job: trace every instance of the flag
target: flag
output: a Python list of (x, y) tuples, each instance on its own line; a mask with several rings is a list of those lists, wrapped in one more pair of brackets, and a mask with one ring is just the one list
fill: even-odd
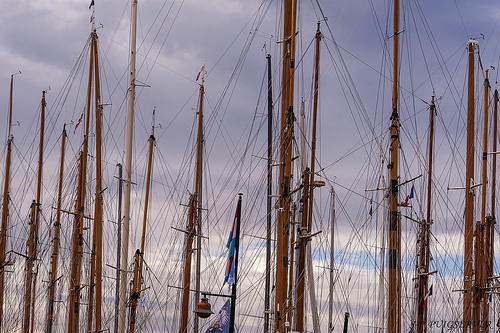
[(490, 292), (487, 302), (487, 304), (490, 304), (492, 301), (492, 295)]
[(425, 307), (427, 303), (428, 297), (432, 295), (433, 293), (433, 286), (432, 283), (426, 295), (425, 296), (424, 300), (423, 307)]
[(412, 199), (414, 196), (414, 186), (412, 186), (410, 193), (406, 198), (404, 204), (405, 208), (408, 204), (409, 199)]
[(94, 0), (92, 0), (89, 6), (89, 8), (90, 10), (93, 5), (94, 7)]
[(90, 18), (89, 23), (92, 23), (94, 19), (94, 15), (92, 14)]
[(197, 81), (198, 81), (200, 74), (204, 71), (205, 67), (205, 63), (204, 63), (201, 68), (197, 75), (196, 80)]
[(263, 45), (262, 50), (263, 52), (265, 50), (266, 46), (266, 41)]
[(235, 281), (235, 254), (236, 232), (236, 225), (238, 212), (237, 208), (234, 219), (232, 229), (230, 233), (226, 247), (229, 249), (228, 258), (226, 268), (225, 281), (229, 284), (229, 288)]
[(373, 207), (372, 206), (373, 202), (371, 198), (370, 201), (370, 206), (369, 215), (372, 216), (373, 212)]
[(74, 133), (75, 135), (76, 131), (76, 130), (81, 122), (83, 118), (84, 114), (85, 109), (84, 111), (83, 109), (82, 113), (75, 126)]
[(230, 304), (230, 300), (227, 300), (226, 302), (214, 319), (209, 327), (206, 331), (205, 333), (228, 333), (229, 331)]

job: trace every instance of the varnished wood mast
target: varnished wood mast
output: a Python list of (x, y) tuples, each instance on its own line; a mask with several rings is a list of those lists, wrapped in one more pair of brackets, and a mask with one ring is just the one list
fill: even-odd
[(428, 170), (427, 187), (427, 201), (426, 220), (420, 224), (420, 232), (419, 239), (420, 243), (419, 256), (419, 260), (417, 272), (418, 285), (417, 308), (417, 320), (416, 333), (423, 333), (427, 332), (427, 312), (428, 307), (424, 306), (425, 298), (428, 288), (429, 266), (430, 256), (429, 241), (430, 237), (431, 213), (432, 180), (433, 164), (434, 132), (435, 104), (434, 100), (435, 96), (432, 96), (430, 105), (429, 138)]
[[(309, 246), (311, 229), (313, 200), (314, 179), (316, 152), (316, 137), (317, 117), (318, 105), (319, 73), (320, 43), (321, 38), (320, 23), (318, 22), (316, 35), (315, 54), (313, 104), (312, 135), (310, 168), (304, 169), (303, 184), (303, 194), (302, 199), (303, 201), (302, 216), (298, 242), (299, 253), (297, 283), (297, 302), (296, 307), (297, 311), (296, 326), (296, 331), (301, 332), (305, 332), (304, 321), (305, 308), (304, 304), (305, 300), (305, 286), (306, 264), (307, 246)], [(315, 315), (313, 310), (313, 323), (315, 323)], [(305, 154), (305, 150), (301, 153)]]
[(3, 309), (5, 289), (5, 268), (9, 263), (5, 261), (5, 255), (7, 239), (8, 215), (10, 172), (11, 156), (13, 136), (11, 135), (12, 119), (13, 86), (13, 78), (17, 73), (11, 75), (10, 86), (9, 112), (8, 125), (8, 135), (5, 173), (4, 186), (2, 205), (2, 215), (0, 235), (0, 332), (2, 332), (3, 313)]
[(154, 110), (153, 113), (153, 123), (151, 133), (149, 140), (149, 148), (147, 172), (146, 183), (146, 187), (144, 209), (142, 231), (141, 242), (140, 249), (137, 250), (135, 256), (134, 274), (133, 283), (133, 288), (131, 296), (130, 314), (129, 325), (129, 333), (134, 333), (136, 320), (136, 310), (138, 302), (140, 298), (142, 282), (142, 273), (144, 261), (144, 253), (146, 233), (146, 226), (149, 202), (149, 196), (151, 181), (151, 177), (153, 153), (153, 148), (155, 140), (154, 133)]
[(54, 309), (55, 295), (55, 289), (56, 283), (59, 278), (57, 278), (57, 266), (59, 250), (59, 239), (61, 222), (60, 224), (62, 192), (62, 185), (64, 166), (64, 159), (66, 135), (65, 125), (61, 137), (62, 142), (61, 145), (61, 153), (59, 175), (58, 192), (56, 212), (56, 218), (54, 224), (53, 249), (51, 259), (51, 267), (49, 285), (49, 297), (47, 313), (46, 333), (52, 333)]
[(96, 165), (96, 182), (94, 206), (94, 217), (93, 238), (91, 256), (91, 270), (89, 286), (87, 320), (87, 332), (92, 332), (93, 319), (94, 315), (94, 297), (95, 299), (95, 321), (94, 332), (101, 332), (102, 302), (102, 209), (103, 205), (102, 192), (102, 155), (101, 151), (102, 135), (101, 125), (102, 119), (102, 106), (100, 102), (100, 83), (98, 57), (97, 35), (94, 29), (93, 47), (94, 65), (95, 93), (95, 119), (96, 151), (95, 155)]
[(77, 196), (75, 207), (75, 217), (73, 229), (73, 238), (71, 264), (70, 286), (68, 324), (68, 333), (79, 332), (79, 320), (80, 294), (83, 287), (81, 284), (81, 272), (83, 248), (83, 224), (85, 203), (87, 164), (89, 131), (90, 123), (91, 95), (92, 86), (94, 59), (94, 43), (93, 39), (97, 37), (94, 32), (91, 35), (89, 69), (89, 80), (88, 78), (85, 131), (82, 150), (80, 151), (79, 164), (79, 170)]
[(285, 0), (283, 7), (284, 12), (283, 41), (282, 98), (280, 144), (280, 161), (279, 180), (280, 184), (278, 208), (277, 238), (276, 247), (277, 254), (276, 259), (276, 290), (275, 313), (275, 330), (279, 332), (285, 332), (286, 329), (284, 325), (287, 320), (289, 309), (287, 298), (288, 294), (288, 266), (289, 260), (288, 256), (290, 221), (290, 200), (292, 145), (294, 117), (293, 103), (294, 79), (293, 81), (295, 50), (295, 28), (297, 4), (297, 0)]
[[(203, 80), (200, 86), (199, 99), (198, 122), (197, 147), (196, 169), (194, 193), (191, 195), (189, 203), (189, 212), (187, 230), (184, 267), (183, 294), (180, 333), (187, 333), (189, 306), (189, 297), (191, 273), (192, 251), (192, 245), (194, 237), (200, 229), (199, 225), (200, 221), (198, 216), (199, 198), (201, 194), (201, 158), (203, 138), (203, 99), (204, 91)], [(199, 255), (201, 249), (197, 249)]]
[(401, 333), (401, 255), (400, 251), (401, 245), (400, 215), (398, 205), (398, 179), (399, 175), (398, 170), (399, 142), (400, 123), (398, 109), (398, 99), (399, 77), (398, 69), (399, 63), (399, 0), (394, 0), (394, 18), (393, 51), (393, 81), (391, 126), (390, 130), (391, 134), (390, 143), (390, 161), (389, 165), (390, 175), (389, 206), (389, 291), (388, 318), (388, 332), (393, 333)]
[(26, 260), (26, 276), (25, 289), (24, 312), (23, 332), (27, 333), (33, 331), (33, 320), (35, 304), (36, 278), (37, 274), (37, 270), (34, 271), (34, 264), (37, 254), (38, 236), (41, 205), (41, 190), (42, 176), (43, 154), (44, 133), (45, 111), (46, 104), (45, 99), (45, 91), (42, 92), (41, 111), (40, 136), (39, 149), (37, 188), (36, 200), (33, 201), (30, 228), (30, 232), (28, 240), (28, 254)]
[(463, 310), (463, 333), (470, 332), (471, 326), (472, 297), (473, 261), (473, 245), (474, 223), (473, 207), (474, 201), (474, 196), (471, 190), (471, 184), (474, 179), (474, 127), (475, 123), (474, 82), (474, 54), (476, 41), (469, 39), (468, 46), (468, 105), (467, 128), (466, 176), (465, 183), (466, 190), (465, 225), (464, 272), (464, 287)]

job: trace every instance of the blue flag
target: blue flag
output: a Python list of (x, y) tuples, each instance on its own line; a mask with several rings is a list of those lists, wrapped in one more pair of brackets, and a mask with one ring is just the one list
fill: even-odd
[(236, 224), (238, 211), (237, 209), (233, 223), (232, 229), (226, 246), (229, 250), (227, 263), (226, 268), (225, 277), (225, 281), (231, 286), (235, 281), (235, 276), (234, 278), (235, 270), (235, 255), (236, 233)]
[(89, 6), (89, 8), (90, 10), (93, 5), (94, 7), (94, 0), (92, 0)]
[(210, 326), (206, 331), (205, 333), (227, 333), (229, 332), (229, 328), (230, 306), (230, 300), (227, 300), (226, 302), (212, 322)]
[(412, 186), (410, 193), (406, 198), (404, 204), (405, 208), (408, 204), (409, 199), (412, 199), (414, 196), (414, 186)]

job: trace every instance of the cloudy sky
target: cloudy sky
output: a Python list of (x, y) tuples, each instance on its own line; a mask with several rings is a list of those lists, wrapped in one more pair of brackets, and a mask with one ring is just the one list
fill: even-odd
[[(179, 208), (193, 191), (192, 156), (199, 83), (194, 79), (205, 62), (205, 151), (207, 220), (212, 222), (205, 232), (215, 231), (207, 254), (215, 263), (209, 271), (223, 265), (218, 257), (224, 250), (225, 234), (237, 192), (243, 191), (248, 199), (248, 215), (265, 208), (263, 191), (265, 146), (266, 97), (263, 85), (266, 68), (266, 53), (272, 54), (275, 112), (279, 110), (280, 45), (281, 33), (281, 2), (251, 0), (175, 1), (139, 0), (137, 80), (134, 175), (138, 188), (143, 184), (145, 149), (151, 129), (151, 111), (156, 107), (155, 131), (158, 151), (155, 178), (158, 185), (151, 209), (154, 230), (151, 262), (160, 263), (163, 239), (181, 239), (167, 230), (171, 224), (182, 228), (185, 211)], [(365, 263), (367, 267), (358, 285), (341, 280), (354, 296), (339, 296), (338, 311), (361, 309), (353, 318), (360, 331), (367, 331), (366, 325), (372, 325), (374, 302), (360, 307), (363, 292), (374, 292), (369, 280), (378, 259), (360, 252), (371, 250), (377, 228), (372, 225), (367, 213), (377, 196), (364, 189), (378, 187), (379, 155), (387, 153), (387, 131), (391, 106), (392, 62), (392, 3), (365, 0), (323, 1), (300, 2), (296, 90), (296, 111), (303, 99), (307, 116), (310, 112), (313, 44), (317, 21), (322, 24), (319, 146), (318, 167), (324, 180), (336, 189), (338, 204), (338, 257), (348, 262), (344, 276), (350, 276)], [(478, 39), (480, 59), (475, 65), (490, 69), (490, 82), (494, 88), (500, 68), (500, 3), (496, 1), (403, 1), (401, 21), (401, 62), (402, 180), (424, 173), (428, 118), (427, 105), (433, 92), (437, 96), (439, 125), (436, 131), (436, 185), (441, 208), (433, 208), (446, 223), (436, 226), (436, 236), (449, 233), (458, 239), (462, 200), (459, 193), (447, 194), (446, 187), (463, 186), (463, 144), (465, 105), (466, 42), (470, 38)], [(75, 168), (75, 156), (83, 134), (74, 127), (84, 108), (88, 57), (85, 47), (91, 28), (90, 1), (74, 0), (32, 1), (3, 0), (0, 5), (0, 101), (1, 113), (0, 139), (7, 141), (7, 118), (10, 75), (16, 73), (14, 87), (13, 133), (17, 160), (12, 196), (29, 203), (34, 189), (24, 189), (24, 185), (33, 181), (39, 119), (38, 113), (42, 89), (47, 91), (47, 123), (44, 188), (48, 208), (52, 205), (58, 167), (59, 139), (63, 124), (67, 124), (71, 156), (67, 168)], [(106, 142), (106, 175), (109, 188), (115, 191), (116, 164), (124, 161), (130, 2), (122, 0), (96, 0), (94, 6), (99, 45)], [(264, 212), (253, 217), (253, 222), (244, 228), (249, 255), (255, 262), (255, 267), (247, 269), (248, 279), (262, 273), (262, 252), (253, 236), (263, 236)], [(443, 239), (437, 241), (435, 252), (450, 256), (439, 261), (444, 265), (460, 254), (460, 242)], [(328, 220), (328, 188), (318, 195), (317, 218)], [(418, 203), (410, 213), (422, 218), (425, 182), (415, 183)], [(325, 235), (317, 245), (317, 258), (325, 255), (320, 248), (328, 238), (328, 221), (315, 223)], [(134, 216), (140, 221), (142, 191), (136, 188)], [(481, 96), (483, 75), (480, 71), (476, 83), (477, 95)], [(16, 213), (27, 216), (28, 205), (17, 204)], [(249, 319), (244, 321), (248, 331), (261, 323)], [(138, 237), (139, 223), (132, 225), (132, 237)], [(220, 288), (219, 284), (206, 282), (204, 288)], [(256, 304), (249, 315), (261, 315)], [(323, 306), (321, 320), (325, 326), (327, 316)], [(172, 221), (166, 229), (158, 220)], [(446, 274), (451, 275), (460, 267), (453, 267)], [(111, 220), (114, 212), (110, 207), (107, 218)], [(408, 222), (408, 234), (416, 228)], [(477, 124), (481, 124), (482, 117), (478, 111)], [(477, 133), (482, 133), (482, 125), (477, 125)], [(318, 293), (325, 299), (328, 291)], [(483, 101), (478, 97), (478, 110)]]

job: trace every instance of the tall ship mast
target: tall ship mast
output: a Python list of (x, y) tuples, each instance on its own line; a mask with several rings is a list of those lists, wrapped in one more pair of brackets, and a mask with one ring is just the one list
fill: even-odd
[(28, 333), (33, 326), (35, 303), (36, 281), (38, 269), (34, 270), (34, 265), (37, 258), (38, 236), (39, 232), (41, 205), (42, 176), (43, 156), (45, 113), (46, 102), (45, 99), (45, 90), (42, 94), (41, 106), (40, 137), (39, 147), (38, 170), (36, 200), (33, 201), (31, 209), (31, 216), (29, 236), (27, 244), (28, 246), (28, 254), (26, 257), (26, 273), (24, 311), (23, 332)]
[(275, 316), (275, 331), (280, 332), (286, 332), (285, 323), (289, 323), (288, 318), (290, 311), (287, 298), (288, 296), (288, 266), (289, 260), (288, 255), (289, 241), (291, 198), (290, 194), (292, 178), (292, 144), (294, 120), (293, 100), (294, 82), (293, 78), (295, 53), (295, 28), (297, 4), (297, 0), (285, 0), (283, 6), (283, 51), (282, 55), (283, 59), (282, 76), (282, 103), (280, 127), (280, 143), (279, 152), (280, 156), (279, 179), (278, 220), (277, 224), (276, 257), (276, 285)]
[[(195, 236), (200, 237), (201, 229), (200, 201), (201, 195), (202, 160), (203, 138), (203, 107), (204, 85), (204, 73), (202, 73), (202, 82), (200, 86), (199, 93), (198, 120), (198, 127), (196, 151), (196, 160), (195, 175), (194, 192), (190, 197), (188, 206), (189, 210), (187, 228), (185, 231), (186, 235), (185, 241), (183, 282), (182, 291), (182, 307), (180, 327), (180, 333), (188, 333), (189, 305), (189, 300), (191, 275), (192, 257), (193, 248), (192, 247)], [(201, 253), (201, 248), (197, 248), (197, 259)], [(197, 268), (197, 276), (199, 273), (199, 268)], [(201, 244), (198, 240), (198, 246)], [(195, 288), (199, 288), (198, 284)], [(195, 290), (199, 293), (199, 289)], [(202, 66), (202, 71), (205, 69)]]
[(8, 208), (9, 204), (9, 189), (11, 162), (12, 143), (13, 137), (11, 133), (12, 121), (13, 86), (13, 80), (14, 76), (21, 73), (21, 72), (11, 75), (10, 83), (8, 127), (7, 148), (5, 170), (4, 188), (2, 202), (2, 216), (0, 234), (0, 332), (2, 331), (5, 285), (5, 269), (9, 262), (6, 262), (6, 253), (7, 234), (9, 210)]
[(133, 135), (134, 129), (134, 111), (135, 95), (136, 55), (136, 40), (137, 12), (138, 0), (131, 0), (132, 8), (131, 36), (130, 41), (130, 55), (128, 85), (128, 104), (127, 127), (126, 150), (125, 179), (124, 208), (124, 212), (122, 234), (121, 270), (120, 277), (119, 314), (118, 333), (125, 333), (126, 315), (126, 309), (127, 299), (126, 294), (127, 282), (128, 253), (130, 221), (130, 213), (132, 162)]
[(471, 331), (473, 288), (473, 246), (474, 224), (474, 195), (471, 188), (474, 177), (474, 141), (475, 119), (474, 84), (474, 55), (477, 43), (476, 41), (471, 39), (468, 43), (468, 104), (467, 129), (466, 173), (465, 184), (466, 189), (465, 198), (465, 232), (464, 267), (464, 274), (463, 321), (463, 332), (466, 333)]
[(389, 268), (388, 318), (388, 332), (393, 333), (401, 333), (401, 231), (400, 214), (398, 204), (398, 189), (399, 173), (398, 169), (399, 149), (400, 122), (398, 108), (399, 70), (398, 72), (399, 60), (399, 0), (394, 0), (394, 7), (393, 32), (393, 73), (392, 108), (390, 134), (390, 158), (388, 167), (390, 172), (389, 195), (389, 253), (388, 264)]

